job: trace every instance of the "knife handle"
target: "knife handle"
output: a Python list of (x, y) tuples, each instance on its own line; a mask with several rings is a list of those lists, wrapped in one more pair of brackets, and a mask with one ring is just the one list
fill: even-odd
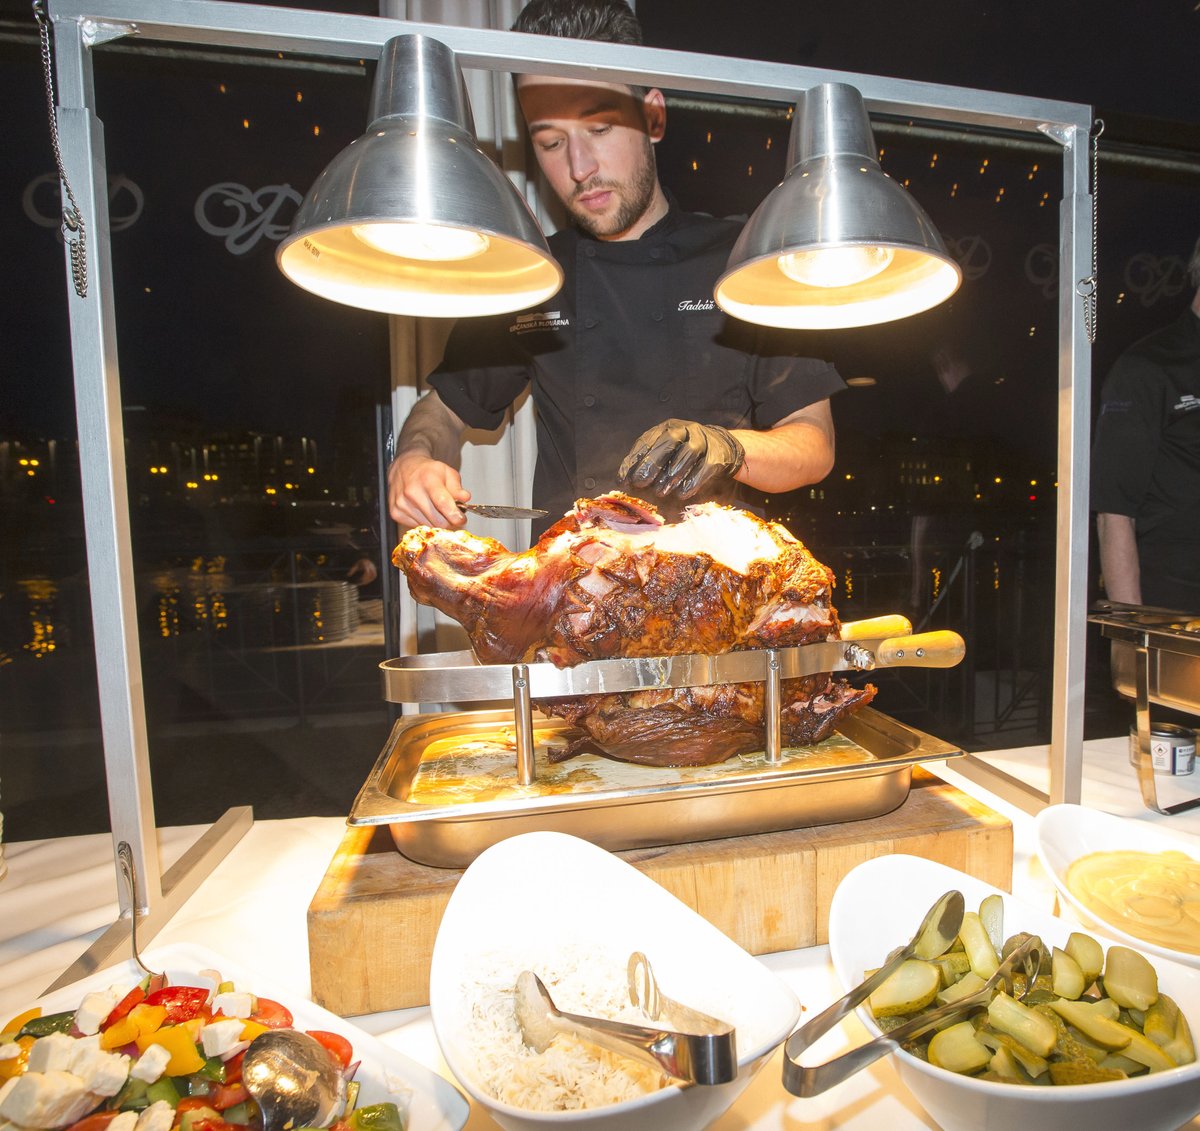
[(841, 637), (842, 641), (855, 641), (903, 636), (911, 635), (912, 625), (909, 619), (899, 614), (890, 614), (841, 624)]
[(881, 641), (874, 651), (877, 667), (896, 666), (947, 668), (957, 665), (965, 656), (965, 643), (960, 635), (950, 630), (941, 630), (914, 635), (895, 637)]

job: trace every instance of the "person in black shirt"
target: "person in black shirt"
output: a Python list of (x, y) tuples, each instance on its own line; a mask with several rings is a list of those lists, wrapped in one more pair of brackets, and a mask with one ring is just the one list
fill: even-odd
[(1189, 262), (1189, 275), (1196, 292), (1188, 309), (1173, 323), (1135, 343), (1117, 360), (1104, 383), (1092, 454), (1091, 507), (1097, 514), (1101, 570), (1106, 594), (1111, 600), (1200, 613), (1200, 240)]
[[(530, 383), (538, 420), (533, 504), (550, 512), (533, 536), (570, 509), (575, 499), (617, 488), (662, 501), (716, 499), (753, 507), (751, 492), (786, 492), (826, 477), (833, 464), (834, 436), (828, 396), (845, 386), (832, 364), (799, 356), (795, 334), (750, 325), (723, 314), (711, 297), (740, 225), (682, 211), (658, 182), (653, 147), (666, 129), (662, 91), (587, 80), (518, 75), (517, 93), (540, 168), (574, 223), (548, 240), (566, 276), (562, 290), (539, 309), (458, 323), (443, 360), (403, 426), (389, 477), (390, 515), (404, 529), (421, 523), (458, 529), (465, 521), (456, 504), (472, 498), (456, 470), (464, 427), (496, 428), (513, 401)], [(640, 28), (624, 0), (531, 0), (513, 30), (640, 44)]]

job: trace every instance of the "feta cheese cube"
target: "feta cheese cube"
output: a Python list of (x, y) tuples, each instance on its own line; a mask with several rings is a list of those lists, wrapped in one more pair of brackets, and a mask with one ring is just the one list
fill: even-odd
[(122, 1111), (108, 1124), (107, 1131), (134, 1131), (138, 1120), (139, 1113), (135, 1111)]
[(18, 1058), (23, 1050), (15, 1041), (11, 1041), (0, 1044), (0, 1061), (4, 1061)]
[(131, 1076), (148, 1084), (154, 1082), (161, 1077), (171, 1057), (170, 1053), (163, 1045), (149, 1045), (134, 1064), (130, 1072)]
[(20, 1077), (11, 1077), (0, 1086), (0, 1105), (2, 1105), (4, 1099), (16, 1084), (16, 1080)]
[(55, 1070), (43, 1073), (31, 1071), (16, 1079), (15, 1086), (6, 1092), (0, 1104), (0, 1116), (27, 1128), (60, 1128), (75, 1122), (98, 1105), (102, 1099), (87, 1089), (83, 1080), (69, 1072)]
[(214, 1014), (219, 1013), (228, 1018), (249, 1018), (254, 1011), (254, 998), (250, 993), (232, 991), (216, 995), (212, 1004)]
[(70, 1065), (70, 1071), (81, 1078), (88, 1090), (100, 1096), (111, 1097), (121, 1089), (129, 1075), (130, 1058), (126, 1055), (109, 1052), (79, 1041)]
[(135, 1126), (135, 1131), (170, 1131), (175, 1115), (175, 1109), (165, 1101), (160, 1100), (153, 1103), (142, 1111)]
[(241, 1019), (232, 1018), (230, 1019), (211, 1022), (203, 1027), (200, 1032), (200, 1041), (206, 1057), (219, 1057), (240, 1040), (244, 1026)]
[(27, 1070), (40, 1073), (51, 1071), (69, 1071), (76, 1043), (74, 1039), (65, 1033), (55, 1032), (36, 1039), (30, 1050)]
[(112, 1010), (123, 994), (119, 987), (111, 987), (107, 990), (90, 992), (84, 998), (76, 1012), (74, 1023), (76, 1028), (84, 1035), (91, 1035), (97, 1033), (101, 1024)]

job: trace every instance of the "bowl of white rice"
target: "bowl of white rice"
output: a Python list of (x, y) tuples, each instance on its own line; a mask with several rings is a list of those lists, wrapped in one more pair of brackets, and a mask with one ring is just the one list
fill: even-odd
[[(543, 1131), (548, 1124), (581, 1125), (592, 1131), (699, 1131), (728, 1109), (799, 1021), (800, 1004), (786, 983), (687, 906), (622, 859), (579, 838), (555, 832), (532, 832), (507, 839), (483, 852), (465, 872), (452, 895), (437, 934), (429, 979), (432, 1023), (445, 1062), (468, 1094), (508, 1131)], [(648, 1024), (650, 1019), (628, 1000), (627, 961), (635, 950), (646, 954), (663, 994), (735, 1026), (739, 1075), (728, 1084), (685, 1086), (631, 1060), (561, 1034), (542, 1054), (524, 1046), (514, 1012), (514, 987), (519, 972), (529, 968), (543, 980), (559, 1010)]]

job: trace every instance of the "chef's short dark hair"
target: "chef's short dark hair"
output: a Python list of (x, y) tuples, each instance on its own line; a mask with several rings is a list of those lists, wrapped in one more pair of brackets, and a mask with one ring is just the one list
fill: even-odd
[(531, 0), (519, 14), (512, 27), (514, 31), (571, 38), (637, 45), (642, 45), (642, 31), (636, 16), (625, 0)]
[(1200, 239), (1198, 239), (1193, 251), (1188, 265), (1188, 269), (1191, 282), (1194, 287), (1200, 289)]
[[(531, 0), (519, 14), (511, 29), (520, 32), (632, 45), (641, 45), (643, 41), (640, 23), (626, 0)], [(630, 84), (630, 88), (637, 99), (643, 98), (649, 88)]]

